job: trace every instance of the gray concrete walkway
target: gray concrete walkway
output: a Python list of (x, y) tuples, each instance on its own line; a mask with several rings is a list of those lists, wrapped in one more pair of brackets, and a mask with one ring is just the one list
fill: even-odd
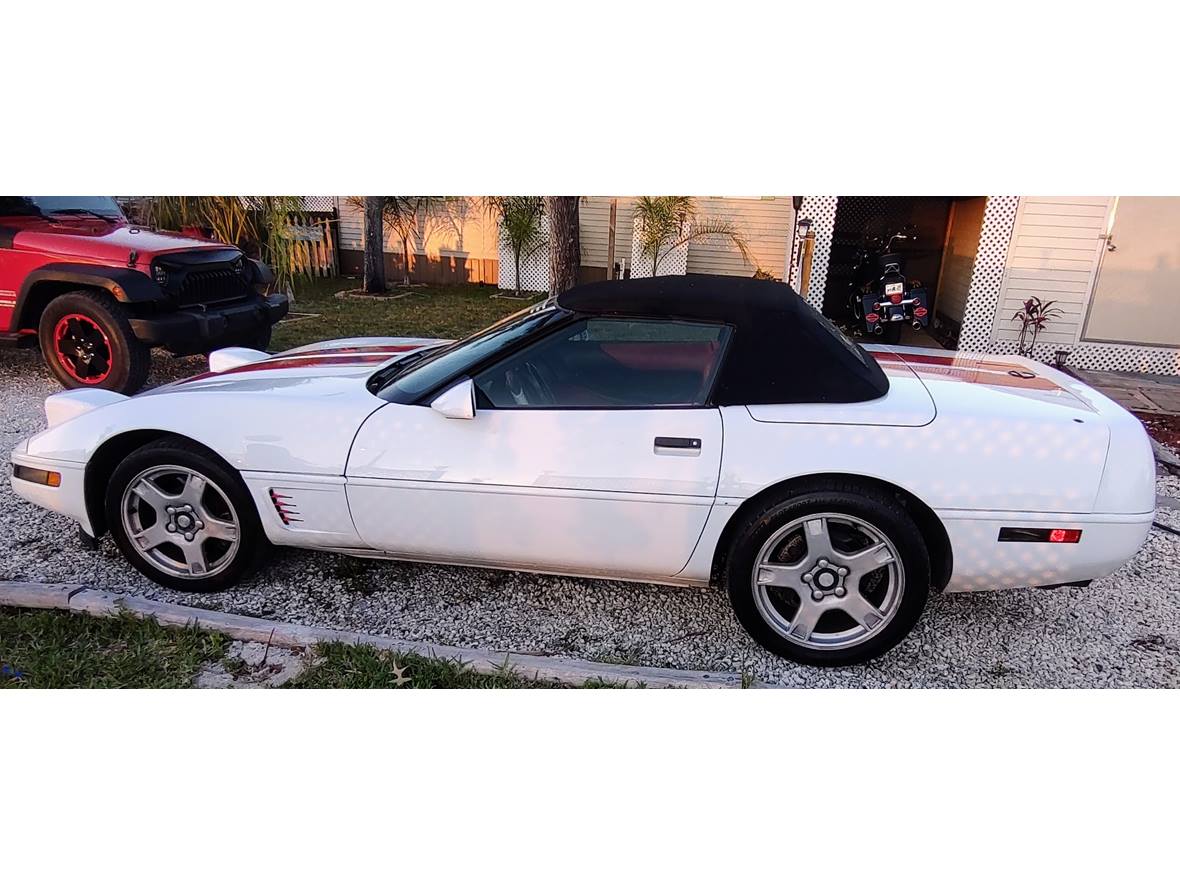
[(1165, 415), (1180, 415), (1180, 377), (1165, 376), (1123, 372), (1112, 372), (1071, 369), (1071, 373), (1129, 410)]

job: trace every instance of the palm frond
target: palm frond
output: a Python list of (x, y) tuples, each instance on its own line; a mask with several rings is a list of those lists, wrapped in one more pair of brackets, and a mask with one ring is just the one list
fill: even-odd
[(729, 240), (735, 247), (747, 263), (757, 265), (756, 260), (743, 233), (732, 223), (725, 219), (713, 218), (694, 220), (686, 233), (673, 243), (670, 248), (675, 248), (686, 243), (697, 242), (712, 237), (722, 237)]
[(658, 270), (659, 259), (668, 252), (680, 246), (714, 237), (724, 237), (734, 245), (747, 263), (758, 266), (745, 235), (730, 221), (714, 217), (698, 218), (695, 199), (685, 196), (642, 196), (637, 199), (632, 215), (637, 221), (641, 254), (651, 258), (653, 276)]

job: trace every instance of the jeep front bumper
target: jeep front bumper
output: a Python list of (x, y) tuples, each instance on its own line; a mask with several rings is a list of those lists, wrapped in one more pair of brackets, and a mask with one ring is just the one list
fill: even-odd
[(153, 346), (161, 346), (178, 353), (193, 353), (206, 352), (228, 342), (243, 338), (257, 331), (274, 325), (288, 313), (290, 304), (288, 294), (276, 293), (218, 307), (191, 307), (149, 317), (129, 318), (132, 331), (140, 341)]

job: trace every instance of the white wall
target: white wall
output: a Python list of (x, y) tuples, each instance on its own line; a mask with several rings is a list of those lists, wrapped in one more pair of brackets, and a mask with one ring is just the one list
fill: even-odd
[(1020, 199), (1008, 252), (1004, 277), (992, 330), (993, 342), (1013, 342), (1019, 339), (1020, 323), (1011, 319), (1029, 297), (1055, 301), (1064, 314), (1049, 322), (1037, 339), (1044, 344), (1071, 345), (1078, 341), (1103, 247), (1107, 216), (1113, 201), (1113, 197), (1049, 197), (1033, 196)]

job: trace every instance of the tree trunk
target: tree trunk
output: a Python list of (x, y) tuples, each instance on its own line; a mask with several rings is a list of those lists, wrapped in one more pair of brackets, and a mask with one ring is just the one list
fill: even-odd
[(521, 283), (521, 250), (517, 247), (514, 251), (514, 269), (515, 277), (514, 282), (515, 294), (518, 298), (522, 296)]
[(387, 291), (384, 258), (383, 198), (379, 196), (365, 196), (364, 285), (364, 291), (373, 294), (382, 294)]
[(403, 252), (404, 274), (403, 285), (407, 287), (411, 286), (410, 265), (409, 237), (404, 235), (402, 241), (403, 247)]
[(551, 297), (559, 295), (577, 285), (580, 266), (579, 196), (560, 196), (556, 197), (545, 197), (545, 210), (549, 225), (549, 293)]

